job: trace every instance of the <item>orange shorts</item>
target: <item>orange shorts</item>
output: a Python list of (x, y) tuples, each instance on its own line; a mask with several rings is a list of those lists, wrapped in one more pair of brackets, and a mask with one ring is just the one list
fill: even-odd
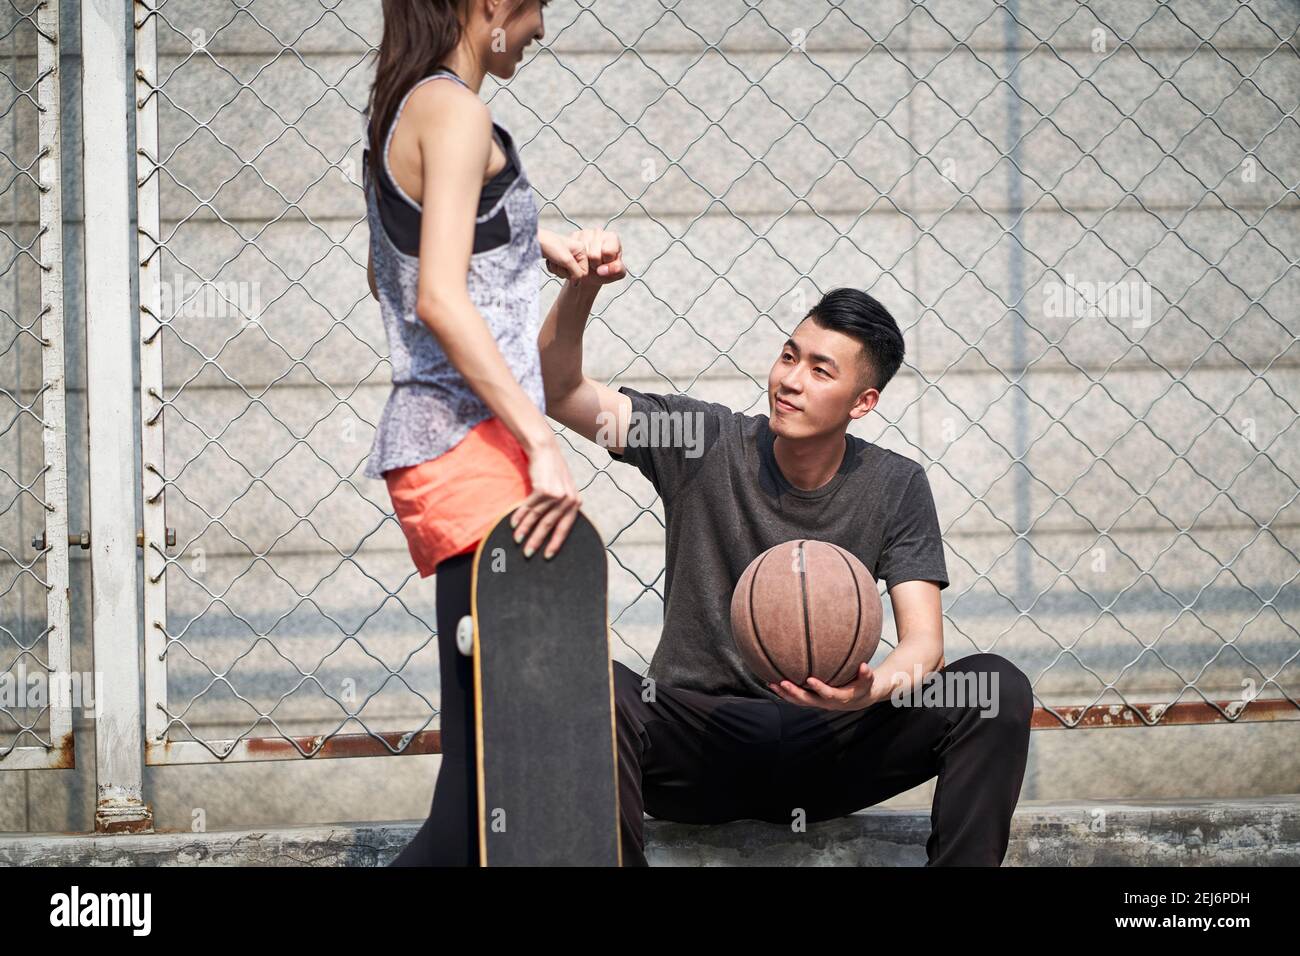
[(407, 539), (409, 552), (422, 578), (433, 575), (439, 561), (472, 550), (503, 514), (524, 500), (530, 492), (527, 455), (503, 423), (493, 415), (474, 426), (460, 442), (439, 457), (414, 465), (387, 470), (384, 474), (396, 516)]

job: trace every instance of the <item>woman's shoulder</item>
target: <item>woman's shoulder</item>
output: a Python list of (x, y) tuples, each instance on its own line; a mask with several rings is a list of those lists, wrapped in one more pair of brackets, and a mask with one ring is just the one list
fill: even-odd
[(452, 79), (437, 79), (427, 77), (416, 85), (408, 95), (406, 109), (411, 111), (418, 119), (452, 123), (468, 128), (489, 131), (493, 122), (489, 107), (471, 90)]

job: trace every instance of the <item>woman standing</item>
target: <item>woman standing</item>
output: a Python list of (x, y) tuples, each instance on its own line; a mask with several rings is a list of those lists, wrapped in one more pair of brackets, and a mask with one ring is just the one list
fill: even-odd
[(456, 649), (456, 623), (469, 612), (474, 550), (493, 522), (513, 506), (512, 522), (527, 557), (544, 544), (547, 559), (559, 548), (575, 519), (581, 501), (547, 418), (536, 336), (540, 327), (536, 262), (543, 255), (551, 272), (575, 281), (587, 276), (588, 266), (609, 279), (623, 274), (617, 241), (611, 235), (604, 248), (588, 249), (579, 241), (538, 230), (536, 205), (513, 139), (477, 96), (486, 73), (508, 80), (530, 42), (543, 38), (542, 0), (383, 0), (384, 29), (368, 114), (365, 181), (370, 242), (369, 284), (380, 305), (390, 352), (394, 388), (382, 412), (365, 475), (385, 481), (420, 576), (436, 575), (436, 612), (440, 661), (442, 761), (429, 818), (392, 865), (477, 865), (479, 859), (472, 666)]

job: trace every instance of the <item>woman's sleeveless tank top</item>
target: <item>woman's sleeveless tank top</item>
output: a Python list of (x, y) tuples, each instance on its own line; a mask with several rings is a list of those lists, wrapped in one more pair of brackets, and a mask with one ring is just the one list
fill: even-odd
[[(419, 206), (393, 179), (389, 158), (393, 130), (413, 90), (424, 83), (441, 78), (467, 84), (445, 67), (415, 83), (401, 102), (383, 142), (382, 182), (375, 183), (369, 173), (368, 148), (363, 162), (371, 254), (391, 364), (393, 387), (381, 415), (364, 474), (379, 479), (389, 469), (412, 465), (438, 457), (459, 443), (474, 426), (493, 414), (452, 365), (432, 331), (417, 315)], [(545, 403), (538, 348), (540, 275), (536, 271), (541, 252), (537, 238), (538, 218), (536, 204), (513, 138), (503, 126), (493, 121), (494, 132), (507, 156), (507, 166), (482, 187), (467, 281), (468, 295), (485, 321), (513, 376), (543, 414)]]

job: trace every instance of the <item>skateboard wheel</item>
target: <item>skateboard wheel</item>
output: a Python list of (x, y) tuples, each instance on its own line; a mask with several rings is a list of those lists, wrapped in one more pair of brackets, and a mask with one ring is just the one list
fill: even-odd
[(473, 636), (474, 628), (472, 615), (464, 615), (458, 622), (456, 637), (457, 647), (460, 653), (465, 656), (472, 656), (473, 648)]

